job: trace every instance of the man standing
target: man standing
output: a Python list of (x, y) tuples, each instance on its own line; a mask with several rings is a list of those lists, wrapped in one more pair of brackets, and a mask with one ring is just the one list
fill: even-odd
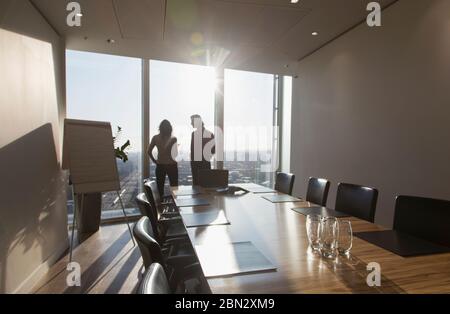
[(214, 134), (205, 128), (204, 124), (200, 115), (196, 114), (196, 115), (191, 116), (191, 126), (195, 129), (191, 136), (191, 152), (190, 156), (191, 160), (191, 169), (192, 173), (193, 185), (199, 185), (198, 178), (198, 172), (201, 170), (207, 170), (211, 169), (211, 163), (210, 161), (215, 153), (215, 141)]

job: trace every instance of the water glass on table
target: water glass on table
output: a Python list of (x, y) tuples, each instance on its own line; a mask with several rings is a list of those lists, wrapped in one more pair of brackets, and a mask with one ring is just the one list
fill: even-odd
[(320, 241), (319, 234), (322, 217), (318, 215), (308, 215), (306, 219), (306, 230), (309, 244), (314, 251), (319, 251), (320, 247)]
[(338, 220), (334, 217), (323, 217), (321, 221), (319, 231), (319, 235), (320, 251), (323, 257), (330, 259), (336, 258), (337, 254), (338, 227)]
[(342, 220), (338, 222), (338, 250), (339, 254), (348, 256), (349, 255), (352, 248), (352, 244), (353, 238), (351, 222), (347, 220)]

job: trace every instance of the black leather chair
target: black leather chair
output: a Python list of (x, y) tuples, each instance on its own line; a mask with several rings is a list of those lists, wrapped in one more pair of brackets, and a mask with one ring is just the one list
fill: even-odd
[(373, 188), (367, 187), (351, 184), (344, 183), (340, 183), (338, 186), (336, 201), (335, 210), (343, 212), (348, 214), (354, 217), (362, 219), (370, 222), (374, 222), (375, 216), (376, 207), (378, 195), (378, 190)]
[(410, 196), (398, 196), (396, 200), (394, 222), (394, 230), (412, 235), (434, 243), (450, 247), (450, 201), (427, 198)]
[(146, 196), (152, 207), (156, 209), (158, 213), (158, 220), (162, 216), (168, 217), (171, 216), (178, 216), (179, 214), (177, 208), (173, 202), (163, 202), (160, 196), (157, 185), (156, 181), (148, 180), (144, 180), (144, 192)]
[(137, 243), (143, 259), (145, 269), (148, 270), (153, 263), (158, 263), (162, 265), (170, 284), (171, 289), (175, 290), (185, 280), (200, 277), (202, 274), (197, 258), (192, 254), (186, 254), (166, 255), (156, 239), (148, 217), (142, 217), (135, 225), (133, 229), (133, 234)]
[(310, 177), (308, 183), (307, 193), (306, 197), (306, 201), (322, 206), (326, 206), (330, 186), (330, 182), (328, 180), (319, 178)]
[[(154, 214), (153, 210), (149, 201), (145, 193), (141, 193), (136, 196), (135, 200), (138, 206), (138, 208), (143, 216), (146, 216), (150, 218), (153, 218)], [(157, 215), (155, 218), (158, 219)]]
[(170, 288), (168, 280), (163, 267), (157, 263), (153, 263), (145, 273), (138, 287), (137, 294), (171, 294), (172, 292)]
[[(164, 269), (163, 266), (158, 263), (153, 263), (145, 272), (136, 292), (138, 294), (171, 294), (175, 292), (171, 288)], [(201, 286), (199, 285), (193, 290), (189, 291), (189, 287), (187, 290), (185, 285), (184, 287), (183, 285), (184, 291), (180, 289), (174, 293), (202, 293), (207, 291), (201, 291)], [(191, 278), (186, 278), (187, 281)]]
[(187, 238), (187, 232), (182, 221), (180, 217), (171, 217), (159, 216), (162, 218), (158, 219), (158, 213), (156, 209), (151, 205), (144, 193), (141, 193), (136, 196), (136, 202), (142, 214), (143, 215), (149, 218), (157, 240), (161, 243), (171, 238), (178, 238), (183, 237)]
[(294, 174), (282, 173), (277, 173), (275, 186), (275, 190), (285, 194), (292, 195), (293, 188), (294, 186), (295, 176)]

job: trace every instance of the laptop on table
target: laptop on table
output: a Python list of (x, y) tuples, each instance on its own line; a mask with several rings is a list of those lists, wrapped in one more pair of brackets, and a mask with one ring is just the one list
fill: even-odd
[(201, 187), (208, 189), (216, 189), (214, 190), (224, 189), (228, 188), (229, 180), (229, 170), (215, 170), (217, 169), (212, 170), (208, 169), (209, 170), (200, 170), (198, 174), (198, 181)]

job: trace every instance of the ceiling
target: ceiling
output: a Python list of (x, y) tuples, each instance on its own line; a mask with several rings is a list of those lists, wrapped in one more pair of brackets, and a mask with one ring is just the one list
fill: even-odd
[[(294, 5), (288, 0), (79, 0), (83, 14), (80, 27), (69, 27), (66, 23), (67, 12), (66, 5), (72, 0), (31, 0), (58, 33), (66, 39), (66, 47), (70, 49), (186, 63), (202, 64), (247, 70), (294, 75), (297, 61), (364, 20), (368, 14), (366, 7), (370, 0), (301, 0)], [(383, 8), (397, 0), (379, 0)], [(114, 44), (108, 43), (108, 39), (114, 39)], [(312, 36), (312, 32), (318, 32), (319, 36)]]

